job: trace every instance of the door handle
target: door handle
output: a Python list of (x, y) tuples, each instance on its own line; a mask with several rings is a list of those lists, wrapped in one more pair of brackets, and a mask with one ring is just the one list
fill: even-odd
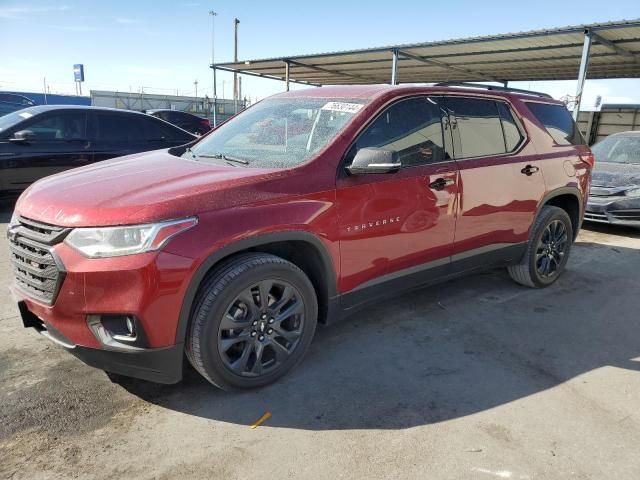
[(521, 171), (521, 173), (526, 174), (524, 175), (530, 176), (535, 173), (539, 171), (539, 167), (531, 165), (526, 165)]
[(436, 190), (443, 190), (448, 186), (452, 185), (456, 182), (452, 179), (446, 179), (441, 177), (437, 179), (429, 184), (429, 188)]

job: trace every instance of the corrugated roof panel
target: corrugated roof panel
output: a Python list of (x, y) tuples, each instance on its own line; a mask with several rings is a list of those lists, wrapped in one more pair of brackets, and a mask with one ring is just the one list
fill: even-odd
[[(290, 76), (292, 81), (303, 81), (322, 84), (343, 84), (388, 82), (390, 77), (392, 50), (399, 49), (398, 82), (481, 81), (493, 78), (503, 80), (547, 80), (576, 78), (581, 56), (585, 29), (590, 29), (606, 40), (636, 55), (638, 60), (624, 56), (595, 39), (592, 45), (588, 78), (640, 78), (640, 19), (634, 20), (574, 26), (543, 30), (415, 44), (399, 45), (341, 52), (332, 52), (229, 63), (217, 64), (217, 68), (281, 78), (285, 76), (285, 61), (290, 61)], [(402, 57), (403, 53), (414, 58)]]

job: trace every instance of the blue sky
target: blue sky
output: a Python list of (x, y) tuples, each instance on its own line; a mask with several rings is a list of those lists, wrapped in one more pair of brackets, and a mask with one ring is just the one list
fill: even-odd
[[(73, 63), (84, 63), (86, 73), (85, 94), (90, 88), (139, 92), (141, 85), (147, 92), (193, 94), (198, 79), (198, 94), (211, 94), (211, 73), (208, 67), (211, 53), (211, 21), (208, 10), (216, 10), (216, 61), (229, 61), (233, 54), (233, 17), (240, 18), (239, 59), (280, 56), (521, 31), (614, 20), (640, 18), (640, 2), (633, 0), (606, 2), (564, 0), (528, 2), (480, 2), (476, 0), (420, 1), (352, 1), (324, 0), (320, 2), (280, 1), (156, 1), (0, 0), (0, 90), (41, 91), (45, 76), (51, 92), (74, 93), (72, 67)], [(597, 95), (602, 95), (605, 102), (640, 102), (640, 80), (587, 81), (584, 105), (589, 108)], [(282, 91), (283, 83), (246, 77), (242, 80), (244, 92), (251, 100)], [(513, 84), (518, 86), (546, 91), (557, 97), (575, 93), (575, 81)], [(219, 74), (218, 95), (231, 96), (231, 75)]]

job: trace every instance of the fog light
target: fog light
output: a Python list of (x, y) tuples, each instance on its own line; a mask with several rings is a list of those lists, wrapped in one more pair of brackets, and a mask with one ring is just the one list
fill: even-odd
[(143, 331), (138, 325), (138, 321), (136, 317), (132, 315), (105, 314), (107, 315), (88, 315), (87, 320), (88, 326), (102, 345), (111, 349), (128, 350), (142, 348), (149, 346)]

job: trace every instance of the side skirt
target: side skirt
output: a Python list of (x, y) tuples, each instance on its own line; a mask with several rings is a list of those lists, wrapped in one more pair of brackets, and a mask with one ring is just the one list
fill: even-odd
[(372, 303), (392, 297), (396, 295), (453, 279), (461, 276), (499, 266), (505, 266), (519, 261), (526, 249), (527, 242), (515, 244), (500, 244), (492, 245), (454, 255), (448, 258), (434, 261), (415, 267), (388, 274), (366, 283), (351, 291), (331, 299), (333, 304), (332, 313), (328, 319), (328, 324), (334, 323), (348, 316), (352, 313)]

